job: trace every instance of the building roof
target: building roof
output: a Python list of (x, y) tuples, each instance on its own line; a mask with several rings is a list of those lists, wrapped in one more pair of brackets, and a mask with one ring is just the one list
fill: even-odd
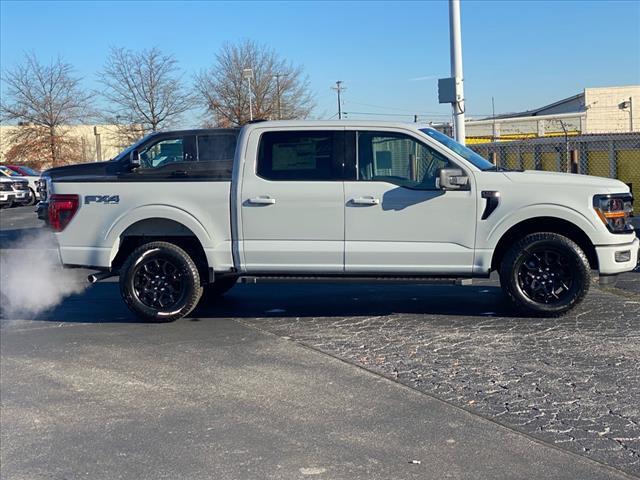
[(495, 116), (496, 119), (512, 118), (519, 117), (526, 117), (550, 114), (553, 113), (577, 113), (585, 110), (584, 103), (585, 94), (583, 92), (535, 109), (519, 112), (503, 114)]

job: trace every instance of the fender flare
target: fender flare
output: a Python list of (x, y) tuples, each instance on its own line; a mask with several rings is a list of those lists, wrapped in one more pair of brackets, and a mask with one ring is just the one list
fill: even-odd
[(494, 249), (505, 234), (513, 227), (525, 221), (537, 218), (552, 218), (568, 222), (583, 231), (593, 245), (594, 243), (594, 235), (598, 233), (597, 226), (581, 212), (570, 207), (553, 204), (533, 204), (517, 210), (501, 219), (491, 230), (487, 236), (485, 241), (488, 248)]
[(153, 218), (157, 218), (171, 220), (181, 224), (192, 232), (196, 237), (204, 249), (212, 247), (212, 238), (199, 220), (194, 216), (185, 210), (170, 205), (162, 204), (152, 204), (135, 208), (127, 211), (120, 215), (107, 231), (104, 233), (104, 245), (111, 245), (110, 260), (111, 263), (119, 250), (121, 234), (128, 228), (138, 222)]

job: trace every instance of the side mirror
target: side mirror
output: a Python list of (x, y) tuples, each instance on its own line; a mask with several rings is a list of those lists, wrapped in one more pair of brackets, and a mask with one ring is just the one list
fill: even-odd
[(132, 169), (135, 169), (140, 167), (141, 165), (140, 154), (138, 150), (133, 150), (130, 154), (130, 164)]
[(469, 184), (469, 179), (461, 169), (441, 169), (439, 177), (439, 187), (443, 190), (466, 190)]

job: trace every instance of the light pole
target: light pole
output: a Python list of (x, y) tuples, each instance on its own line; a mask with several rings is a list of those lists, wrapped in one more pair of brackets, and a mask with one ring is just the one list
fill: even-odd
[(623, 102), (619, 104), (619, 108), (622, 110), (629, 109), (630, 125), (630, 132), (633, 132), (634, 128), (633, 121), (633, 97), (630, 96), (628, 100)]
[(247, 79), (248, 83), (248, 88), (250, 116), (250, 121), (253, 121), (253, 116), (252, 93), (252, 87), (253, 69), (251, 68), (247, 68), (243, 69), (243, 78)]
[(449, 0), (450, 40), (451, 70), (451, 76), (454, 80), (455, 84), (455, 101), (452, 103), (455, 129), (455, 137), (458, 142), (465, 145), (465, 112), (464, 99), (463, 76), (461, 36), (460, 13), (460, 0)]
[(282, 119), (281, 100), (280, 81), (280, 77), (284, 77), (288, 75), (287, 73), (277, 73), (273, 75), (275, 77), (276, 81), (277, 98), (277, 102), (278, 120)]

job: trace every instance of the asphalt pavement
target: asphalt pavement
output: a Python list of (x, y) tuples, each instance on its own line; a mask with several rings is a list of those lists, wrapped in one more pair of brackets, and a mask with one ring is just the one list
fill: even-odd
[[(0, 475), (3, 479), (78, 478), (202, 479), (307, 478), (347, 479), (462, 478), (623, 478), (639, 474), (640, 426), (639, 320), (640, 301), (632, 290), (605, 291), (595, 288), (577, 312), (557, 320), (515, 318), (492, 280), (472, 287), (361, 285), (239, 285), (216, 305), (201, 305), (190, 318), (159, 325), (139, 323), (120, 301), (116, 282), (106, 280), (68, 297), (57, 307), (35, 315), (0, 316)], [(0, 212), (0, 255), (30, 255), (18, 245), (22, 234), (41, 231), (30, 208)]]

